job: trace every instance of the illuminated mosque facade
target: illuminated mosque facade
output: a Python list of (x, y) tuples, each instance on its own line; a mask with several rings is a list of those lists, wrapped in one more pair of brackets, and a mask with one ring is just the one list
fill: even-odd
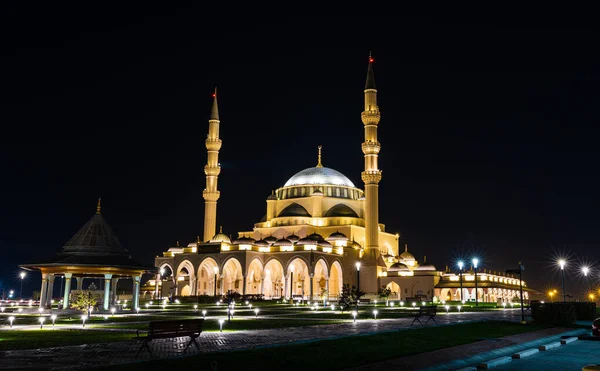
[[(265, 299), (284, 298), (302, 298), (308, 300), (327, 297), (333, 300), (340, 295), (343, 283), (356, 286), (367, 294), (366, 298), (374, 298), (379, 288), (386, 286), (392, 289), (395, 298), (401, 299), (419, 297), (431, 299), (435, 296), (448, 300), (474, 298), (474, 289), (469, 287), (466, 277), (462, 296), (453, 272), (437, 270), (433, 265), (420, 264), (405, 247), (399, 252), (399, 234), (387, 232), (384, 224), (379, 222), (379, 183), (383, 177), (378, 165), (378, 158), (381, 148), (377, 134), (381, 116), (378, 104), (373, 65), (373, 57), (369, 57), (364, 96), (364, 109), (361, 114), (364, 131), (364, 140), (361, 145), (364, 156), (364, 169), (361, 174), (364, 189), (356, 185), (340, 172), (325, 166), (319, 145), (316, 165), (298, 172), (267, 197), (265, 218), (254, 224), (252, 230), (239, 232), (237, 239), (233, 240), (216, 227), (217, 203), (220, 197), (218, 178), (221, 170), (218, 159), (222, 141), (219, 137), (220, 123), (216, 89), (214, 95), (205, 145), (208, 153), (205, 167), (206, 187), (203, 192), (205, 207), (203, 238), (185, 245), (174, 246), (155, 258), (155, 265), (160, 273), (146, 284), (147, 292), (151, 297), (210, 295), (221, 295), (231, 290), (247, 295), (263, 295)], [(501, 293), (480, 289), (480, 301), (490, 301), (511, 298), (519, 286), (507, 285)], [(490, 271), (489, 277), (503, 277)]]

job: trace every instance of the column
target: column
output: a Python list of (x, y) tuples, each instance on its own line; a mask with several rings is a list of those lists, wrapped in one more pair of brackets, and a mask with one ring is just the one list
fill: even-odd
[(243, 290), (242, 295), (246, 296), (246, 290), (247, 276), (245, 275), (243, 275)]
[(105, 274), (104, 277), (104, 297), (103, 308), (106, 312), (107, 311), (109, 310), (110, 302), (110, 291), (112, 274)]
[(155, 290), (154, 299), (157, 300), (158, 300), (159, 296), (159, 287), (160, 289), (159, 283), (161, 279), (161, 276), (159, 272), (156, 276), (156, 281)]
[(287, 275), (284, 279), (285, 283), (284, 281), (284, 297), (287, 298), (289, 297), (288, 288), (288, 278)]
[(309, 300), (313, 301), (313, 294), (314, 278), (314, 274), (312, 273), (309, 275), (310, 279), (310, 284), (309, 282), (310, 288)]
[(69, 306), (69, 302), (71, 283), (72, 273), (66, 273), (64, 274), (65, 284), (63, 300), (63, 309), (67, 309)]
[(264, 272), (261, 276), (260, 289), (260, 294), (263, 295), (264, 295), (264, 284), (265, 276)]
[(39, 308), (44, 308), (47, 298), (47, 290), (48, 278), (48, 274), (44, 273), (42, 273), (42, 280), (40, 293)]
[(220, 275), (220, 294), (223, 295), (224, 295), (224, 275)]
[(132, 297), (133, 304), (132, 302), (133, 306), (132, 309), (135, 310), (139, 307), (139, 299), (140, 281), (141, 277), (139, 276), (132, 276), (133, 282), (133, 290), (132, 294), (133, 298)]
[(48, 307), (52, 308), (53, 290), (55, 278), (55, 274), (48, 274), (48, 285), (47, 292), (46, 307)]
[(113, 278), (111, 282), (111, 291), (112, 295), (111, 302), (112, 300), (112, 305), (115, 305), (117, 300), (117, 286), (119, 279), (120, 278)]
[(329, 295), (330, 297), (329, 286), (329, 277), (325, 277), (326, 281), (325, 287), (327, 292), (326, 298), (328, 301)]
[(76, 283), (77, 281), (76, 290), (81, 291), (82, 289), (84, 277), (76, 277)]

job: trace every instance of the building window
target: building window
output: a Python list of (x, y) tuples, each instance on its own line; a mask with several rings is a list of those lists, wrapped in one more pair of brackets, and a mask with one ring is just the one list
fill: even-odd
[(339, 188), (335, 188), (335, 195), (336, 197), (340, 197), (340, 190)]
[(345, 189), (343, 191), (344, 198), (348, 198), (348, 191), (349, 190)]
[(287, 190), (283, 190), (283, 194), (282, 199), (286, 199), (287, 195)]
[(327, 187), (327, 196), (330, 197), (332, 196), (332, 191), (331, 187)]
[(301, 196), (303, 197), (305, 196), (305, 192), (306, 190), (303, 186), (301, 189)]

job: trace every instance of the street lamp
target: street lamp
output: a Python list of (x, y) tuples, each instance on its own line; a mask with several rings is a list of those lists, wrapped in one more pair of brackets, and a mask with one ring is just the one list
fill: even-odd
[(22, 300), (22, 290), (23, 280), (26, 276), (26, 274), (23, 270), (19, 275), (21, 280), (20, 287), (20, 295), (19, 299)]
[(553, 301), (554, 292), (553, 291), (549, 291), (548, 294), (551, 300), (552, 303)]
[(564, 259), (560, 259), (558, 262), (559, 265), (562, 273), (562, 280), (563, 298), (563, 302), (566, 302), (566, 298), (565, 283), (564, 269), (566, 264), (566, 262)]
[(581, 269), (586, 281), (586, 285), (588, 286), (588, 291), (590, 288), (589, 281), (587, 281), (588, 274), (590, 270), (590, 268), (586, 266), (583, 266)]
[[(357, 273), (357, 294), (360, 290), (360, 272), (361, 262), (356, 262), (355, 265)], [(358, 310), (358, 304), (359, 300), (357, 298), (356, 307)]]
[(213, 266), (214, 278), (214, 294), (216, 297), (217, 293), (217, 279), (219, 268), (215, 266), (214, 268)]
[(479, 261), (477, 258), (473, 258), (472, 261), (474, 269), (475, 285), (475, 296), (476, 308), (478, 305), (478, 294), (477, 275), (477, 268)]
[(460, 298), (461, 302), (464, 302), (463, 297), (463, 287), (462, 276), (464, 263), (461, 259), (460, 261), (458, 261), (459, 272), (460, 282)]

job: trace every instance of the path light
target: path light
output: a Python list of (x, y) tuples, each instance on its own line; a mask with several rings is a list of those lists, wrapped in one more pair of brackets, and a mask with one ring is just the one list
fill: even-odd
[(180, 304), (180, 303), (179, 299), (176, 299), (175, 302), (176, 304)]
[(458, 312), (460, 313), (461, 308), (460, 304), (458, 307), (457, 305)]
[(447, 312), (448, 315), (450, 307), (449, 305), (445, 305), (445, 308)]
[(52, 316), (51, 314), (52, 326), (54, 328), (56, 317), (57, 319), (57, 315), (55, 314), (53, 314)]
[(140, 308), (138, 306), (136, 309), (137, 314), (139, 315)]
[(252, 309), (252, 304), (249, 304), (249, 309)]
[(422, 303), (422, 306), (425, 306), (426, 304), (426, 303), (424, 300)]
[(511, 308), (514, 308), (514, 303), (513, 302), (509, 303), (511, 304)]
[(505, 310), (506, 308), (506, 302), (503, 302), (502, 305)]
[(403, 307), (404, 306), (404, 302), (402, 301), (400, 301), (400, 306)]
[(18, 308), (18, 312), (20, 313), (24, 310), (22, 308)]
[(395, 302), (394, 304), (394, 302), (390, 302), (390, 307), (394, 307)]
[(43, 327), (43, 324), (45, 320), (45, 317), (40, 317), (39, 319), (40, 325), (40, 329), (44, 328)]
[(218, 307), (220, 305), (220, 301), (217, 301), (216, 304)]
[(83, 326), (81, 327), (85, 327), (85, 322), (87, 319), (88, 318), (87, 315), (82, 315), (81, 317)]
[(245, 305), (249, 305), (249, 301), (245, 301)]
[(43, 308), (39, 308), (38, 311), (41, 315), (42, 314), (44, 310)]
[(416, 302), (412, 302), (412, 306), (415, 307), (416, 306)]
[(112, 307), (111, 310), (112, 315), (114, 315), (116, 311), (116, 308), (114, 307)]
[(335, 310), (335, 306), (333, 305), (330, 306), (330, 307), (333, 312)]
[(197, 310), (198, 309), (198, 305), (196, 303), (194, 306), (194, 310)]
[(207, 310), (203, 310), (202, 312), (204, 320), (206, 317)]
[(353, 322), (357, 321), (356, 320), (357, 313), (356, 311), (352, 311), (352, 313), (351, 313), (354, 319)]
[(373, 310), (374, 319), (376, 319), (378, 312), (377, 310)]
[(220, 331), (221, 332), (222, 332), (223, 322), (224, 324), (224, 319), (219, 319)]
[(145, 304), (146, 309), (148, 309), (150, 304), (148, 303)]
[(0, 312), (4, 313), (3, 312), (5, 311), (5, 307), (3, 306), (0, 307)]
[(255, 318), (257, 318), (259, 312), (259, 308), (255, 308), (254, 310), (255, 314)]
[(377, 304), (377, 300), (374, 300), (374, 304)]
[(8, 316), (8, 319), (10, 323), (10, 328), (14, 327), (13, 326), (13, 322), (15, 318), (14, 316), (10, 316), (9, 318)]
[(154, 303), (151, 301), (147, 304), (152, 305)]

